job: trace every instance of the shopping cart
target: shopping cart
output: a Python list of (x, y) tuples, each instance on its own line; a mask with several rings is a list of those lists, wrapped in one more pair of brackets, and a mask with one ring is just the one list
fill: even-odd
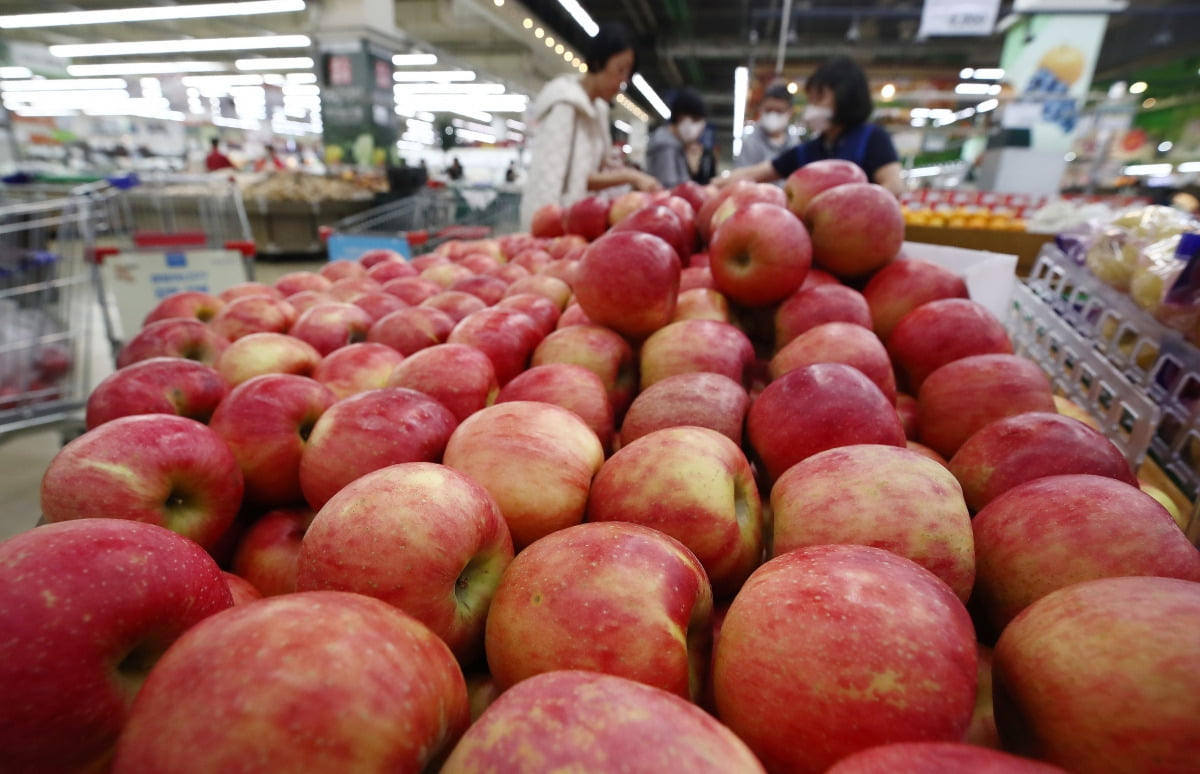
[(330, 261), (354, 259), (369, 249), (391, 249), (407, 257), (434, 249), (440, 243), (454, 239), (477, 239), (514, 232), (519, 228), (520, 193), (492, 188), (424, 188), (414, 195), (381, 205), (349, 217), (322, 229), (321, 236), (326, 242)]
[(58, 424), (63, 426), (65, 436), (82, 430), (82, 411), (89, 391), (92, 338), (97, 311), (94, 274), (86, 258), (92, 217), (90, 192), (85, 190), (70, 195), (0, 205), (0, 441), (15, 432)]
[(107, 187), (92, 194), (95, 240), (92, 255), (99, 268), (98, 276), (106, 329), (115, 349), (139, 329), (144, 318), (160, 300), (176, 292), (194, 290), (216, 294), (236, 284), (253, 279), (255, 248), (239, 187), (231, 180), (191, 176), (159, 176), (142, 179), (132, 177), (107, 180)]

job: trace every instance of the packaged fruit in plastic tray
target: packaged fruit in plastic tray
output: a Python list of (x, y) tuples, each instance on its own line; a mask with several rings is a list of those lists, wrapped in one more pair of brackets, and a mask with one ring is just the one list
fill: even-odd
[(1200, 339), (1200, 233), (1191, 232), (1160, 240), (1143, 249), (1131, 281), (1130, 294), (1136, 303), (1165, 325), (1181, 332), (1193, 343)]
[(1138, 267), (1142, 250), (1147, 246), (1185, 232), (1197, 230), (1200, 225), (1184, 212), (1167, 207), (1152, 205), (1127, 211), (1119, 215), (1109, 224), (1101, 228), (1087, 247), (1084, 264), (1098, 279), (1121, 291), (1128, 291), (1135, 272)]

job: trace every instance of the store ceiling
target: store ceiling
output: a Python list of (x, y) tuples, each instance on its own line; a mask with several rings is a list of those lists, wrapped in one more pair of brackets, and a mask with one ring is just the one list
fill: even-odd
[[(732, 69), (749, 64), (760, 83), (774, 78), (784, 0), (579, 0), (596, 21), (623, 20), (637, 38), (641, 72), (665, 99), (673, 89), (688, 83), (700, 89), (708, 101), (714, 125), (727, 132), (732, 116)], [(906, 84), (942, 84), (951, 90), (961, 68), (998, 65), (1004, 36), (917, 39), (922, 0), (794, 0), (781, 78), (801, 82), (818, 62), (833, 54), (851, 54), (864, 64), (873, 83), (895, 82), (902, 98)], [(495, 0), (394, 0), (397, 26), (417, 39), (432, 44), (445, 55), (529, 91), (569, 67), (519, 25), (522, 17), (528, 14), (570, 48), (581, 52), (588, 38), (557, 0), (507, 0), (498, 7)], [(1095, 80), (1102, 83), (1195, 55), (1194, 32), (1200, 20), (1200, 4), (1192, 0), (1135, 0), (1127, 10), (1111, 17)], [(309, 33), (336, 4), (357, 0), (309, 0), (306, 12), (219, 19), (134, 23), (24, 30), (0, 30), (0, 38), (55, 43), (170, 39), (175, 38)], [(151, 4), (151, 0), (5, 0), (1, 14), (130, 7)], [(1000, 18), (1010, 12), (1012, 0), (1002, 0)], [(631, 89), (630, 93), (651, 113), (648, 103)], [(288, 56), (303, 52), (266, 52), (268, 56)], [(181, 2), (153, 2), (157, 5), (185, 5)], [(215, 58), (188, 54), (176, 58)]]

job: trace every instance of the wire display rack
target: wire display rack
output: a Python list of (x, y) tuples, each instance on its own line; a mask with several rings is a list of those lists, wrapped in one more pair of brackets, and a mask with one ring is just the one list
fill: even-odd
[(97, 311), (95, 275), (87, 258), (94, 234), (91, 230), (95, 188), (83, 188), (74, 193), (0, 205), (0, 441), (19, 431), (55, 425), (76, 425), (82, 430), (82, 411), (88, 395), (92, 338)]
[(372, 208), (344, 219), (322, 230), (322, 238), (326, 241), (330, 260), (353, 259), (368, 249), (391, 249), (407, 257), (434, 249), (439, 244), (450, 239), (476, 239), (511, 233), (519, 229), (520, 194), (514, 191), (491, 188), (463, 188), (444, 187), (424, 189), (413, 195)]

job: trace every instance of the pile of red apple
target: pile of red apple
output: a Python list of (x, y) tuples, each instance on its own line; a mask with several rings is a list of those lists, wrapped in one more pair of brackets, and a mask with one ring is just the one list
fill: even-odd
[(386, 250), (210, 295), (190, 291), (163, 300), (119, 354), (119, 368), (90, 395), (86, 433), (61, 449), (42, 479), (43, 525), (0, 544), (0, 772), (665, 772), (1196, 772), (1200, 758), (1200, 554), (1109, 439), (1067, 411), (1036, 364), (1015, 355), (1005, 329), (948, 269), (900, 255), (904, 224), (897, 201), (844, 161), (802, 168), (783, 187), (738, 183), (542, 208), (529, 234), (446, 242), (410, 261)]

